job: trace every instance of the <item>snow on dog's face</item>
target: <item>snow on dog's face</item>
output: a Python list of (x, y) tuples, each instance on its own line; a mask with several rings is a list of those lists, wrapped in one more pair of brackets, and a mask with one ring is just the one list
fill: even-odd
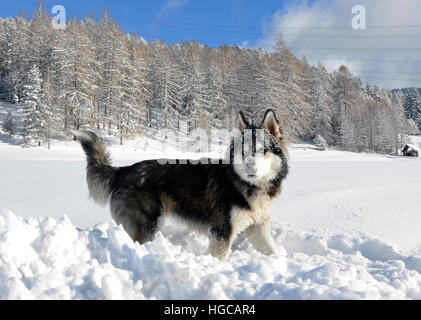
[(234, 168), (237, 174), (244, 180), (252, 184), (260, 186), (266, 184), (277, 177), (282, 168), (285, 159), (287, 155), (287, 151), (283, 141), (282, 134), (276, 116), (272, 110), (268, 110), (265, 114), (264, 118), (260, 127), (257, 127), (249, 123), (241, 111), (238, 117), (236, 127), (241, 134), (234, 142)]

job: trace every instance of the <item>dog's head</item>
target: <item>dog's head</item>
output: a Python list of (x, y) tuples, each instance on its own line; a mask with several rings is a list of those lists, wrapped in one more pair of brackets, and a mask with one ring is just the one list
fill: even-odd
[(249, 183), (256, 185), (260, 185), (268, 182), (278, 177), (283, 168), (286, 164), (288, 153), (279, 123), (273, 110), (269, 109), (266, 112), (260, 126), (257, 126), (248, 121), (242, 112), (239, 113), (236, 123), (237, 135), (234, 142), (234, 168), (236, 172), (241, 178)]

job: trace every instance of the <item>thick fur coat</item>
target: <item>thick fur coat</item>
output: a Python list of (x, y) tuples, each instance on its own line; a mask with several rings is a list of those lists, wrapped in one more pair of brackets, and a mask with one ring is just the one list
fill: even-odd
[[(208, 234), (210, 241), (210, 253), (216, 257), (223, 259), (228, 257), (232, 243), (238, 234), (245, 231), (249, 240), (257, 250), (265, 254), (276, 254), (276, 248), (271, 235), (271, 200), (280, 194), (282, 180), (287, 176), (288, 170), (287, 157), (288, 153), (275, 115), (272, 110), (267, 110), (261, 126), (257, 127), (249, 123), (241, 112), (236, 124), (239, 134), (232, 141), (228, 155), (230, 159), (229, 164), (216, 164), (212, 162), (192, 164), (187, 161), (163, 164), (162, 160), (149, 160), (140, 162), (127, 167), (112, 167), (109, 154), (102, 141), (95, 133), (86, 131), (72, 131), (80, 142), (87, 157), (87, 179), (90, 195), (98, 203), (104, 205), (109, 203), (112, 216), (117, 224), (121, 224), (133, 240), (142, 244), (153, 239), (162, 218), (172, 214), (182, 219), (189, 225)], [(260, 129), (264, 134), (264, 142), (259, 154), (257, 133)], [(247, 131), (250, 137), (251, 147), (245, 148), (244, 138)], [(251, 155), (251, 161), (246, 161), (247, 154)], [(243, 161), (233, 161), (236, 156)]]

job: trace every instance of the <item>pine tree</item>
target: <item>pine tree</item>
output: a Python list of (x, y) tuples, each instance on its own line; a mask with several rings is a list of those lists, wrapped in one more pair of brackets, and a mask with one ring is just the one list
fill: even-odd
[(418, 126), (419, 130), (421, 130), (421, 96), (417, 89), (413, 88), (409, 88), (409, 89), (404, 90), (405, 94), (405, 99), (404, 106), (406, 113), (407, 118), (410, 119), (414, 120), (414, 121)]
[(326, 150), (328, 145), (325, 139), (319, 134), (318, 134), (313, 140), (318, 150), (322, 151)]
[(16, 132), (16, 128), (11, 111), (10, 110), (7, 114), (6, 118), (4, 121), (3, 126), (2, 126), (4, 131), (11, 135), (15, 134)]
[(42, 138), (48, 127), (48, 119), (50, 115), (49, 109), (47, 105), (45, 105), (43, 101), (44, 97), (42, 90), (42, 85), (43, 81), (40, 75), (40, 71), (36, 64), (34, 65), (29, 72), (27, 83), (24, 87), (24, 107), (22, 111), (24, 122), (23, 135), (25, 143), (28, 144), (32, 142), (37, 142), (40, 147)]
[(29, 46), (28, 37), (28, 27), (29, 23), (22, 14), (15, 19), (8, 18), (0, 21), (0, 98), (10, 102), (18, 102), (21, 100), (23, 92), (23, 80), (26, 74), (29, 69), (27, 65), (28, 61), (28, 53), (27, 51)]

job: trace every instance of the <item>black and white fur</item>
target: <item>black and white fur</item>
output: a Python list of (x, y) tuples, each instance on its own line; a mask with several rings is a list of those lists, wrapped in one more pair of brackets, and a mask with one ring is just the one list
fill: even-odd
[[(232, 243), (238, 234), (245, 231), (249, 240), (258, 251), (268, 255), (277, 252), (271, 233), (271, 200), (280, 194), (282, 180), (288, 175), (287, 154), (288, 154), (276, 116), (272, 110), (267, 110), (260, 128), (250, 124), (241, 112), (238, 116), (236, 126), (240, 134), (231, 143), (229, 155), (231, 159), (230, 164), (199, 163), (195, 164), (186, 163), (164, 164), (157, 160), (143, 161), (127, 167), (112, 167), (110, 161), (110, 156), (100, 138), (92, 132), (84, 131), (71, 131), (80, 142), (87, 157), (87, 179), (90, 195), (98, 203), (103, 205), (110, 204), (111, 214), (117, 224), (121, 224), (133, 240), (142, 244), (153, 239), (162, 218), (169, 215), (174, 215), (198, 229), (208, 233), (210, 241), (210, 254), (223, 260), (228, 257)], [(244, 141), (244, 133), (246, 129), (252, 132), (254, 152), (256, 147), (256, 129), (264, 129), (264, 150), (263, 157), (257, 158), (250, 164), (233, 164), (234, 144)]]

